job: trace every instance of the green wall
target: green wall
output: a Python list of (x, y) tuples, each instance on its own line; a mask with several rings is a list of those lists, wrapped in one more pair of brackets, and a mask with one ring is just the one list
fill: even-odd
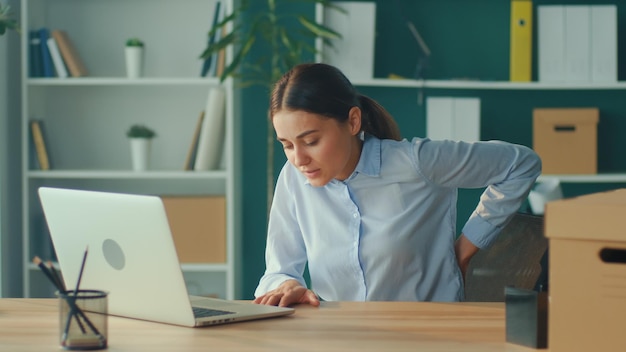
[[(441, 0), (399, 1), (403, 4), (401, 9), (395, 6), (396, 1), (377, 1), (377, 35), (376, 39), (375, 76), (383, 78), (392, 73), (409, 77), (413, 76), (418, 50), (402, 19), (402, 13), (413, 21), (433, 53), (425, 77), (431, 79), (453, 79), (508, 80), (509, 50), (509, 2), (505, 0)], [(556, 91), (431, 89), (421, 92), (425, 96), (454, 96), (477, 97), (481, 99), (481, 134), (484, 139), (500, 139), (532, 147), (532, 109), (536, 107), (579, 107), (598, 106), (601, 112), (598, 128), (598, 172), (626, 172), (626, 140), (623, 136), (626, 129), (626, 90), (588, 90)], [(266, 232), (265, 172), (266, 158), (266, 113), (268, 105), (268, 89), (260, 87), (242, 89), (243, 196), (243, 273), (243, 298), (251, 298), (258, 281), (264, 270), (264, 252)], [(412, 88), (357, 87), (361, 92), (378, 100), (392, 113), (398, 122), (404, 137), (423, 136), (425, 132), (425, 110), (419, 99), (419, 90)], [(618, 4), (618, 34), (619, 80), (626, 80), (626, 20), (626, 1), (601, 1), (601, 4)], [(461, 190), (458, 205), (459, 229), (474, 208), (481, 190)], [(563, 190), (566, 197), (625, 186), (624, 184), (564, 184)], [(546, 1), (534, 0), (534, 6), (545, 4), (587, 4), (591, 1)], [(286, 159), (277, 142), (275, 163), (276, 175)], [(299, 5), (303, 12), (313, 13), (313, 6)], [(261, 2), (255, 2), (249, 11), (259, 8)], [(536, 80), (536, 49), (533, 66)]]

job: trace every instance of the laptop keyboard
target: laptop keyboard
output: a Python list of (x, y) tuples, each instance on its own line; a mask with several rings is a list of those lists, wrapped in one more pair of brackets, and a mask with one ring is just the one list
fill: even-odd
[(231, 314), (234, 314), (234, 312), (220, 310), (207, 308), (199, 307), (192, 307), (193, 311), (194, 317), (198, 318), (202, 318), (216, 316)]

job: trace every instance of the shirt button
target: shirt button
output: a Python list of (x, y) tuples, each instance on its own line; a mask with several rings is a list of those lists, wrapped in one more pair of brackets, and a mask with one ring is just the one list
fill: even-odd
[(357, 218), (358, 216), (358, 214), (357, 213), (353, 213), (353, 218)]

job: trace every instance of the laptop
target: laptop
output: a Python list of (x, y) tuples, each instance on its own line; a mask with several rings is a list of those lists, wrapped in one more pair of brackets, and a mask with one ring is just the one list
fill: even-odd
[(109, 293), (108, 310), (111, 315), (191, 327), (197, 327), (288, 315), (294, 313), (294, 308), (260, 305), (250, 302), (234, 301), (189, 295), (183, 276), (162, 200), (157, 196), (127, 194), (45, 187), (39, 187), (38, 192), (65, 284), (68, 289), (75, 289), (84, 253), (88, 252), (79, 288), (103, 290)]

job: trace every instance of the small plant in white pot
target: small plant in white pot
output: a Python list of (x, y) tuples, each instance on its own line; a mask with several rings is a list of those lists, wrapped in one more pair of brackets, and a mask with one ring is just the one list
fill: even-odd
[(138, 38), (134, 37), (129, 39), (126, 41), (125, 50), (126, 65), (127, 75), (128, 78), (140, 78), (143, 74), (144, 47), (144, 44), (142, 40)]
[(156, 133), (150, 128), (141, 124), (134, 124), (127, 130), (126, 135), (130, 141), (131, 154), (132, 160), (133, 170), (138, 171), (143, 171), (147, 170), (149, 166), (150, 156), (151, 142), (154, 137), (156, 137)]

